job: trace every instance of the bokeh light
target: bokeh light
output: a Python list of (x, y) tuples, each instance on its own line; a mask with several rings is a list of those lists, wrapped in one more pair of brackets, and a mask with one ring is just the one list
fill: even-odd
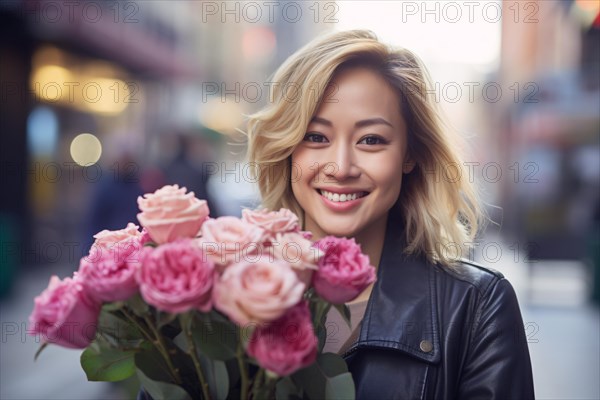
[(83, 133), (76, 136), (72, 141), (70, 147), (70, 153), (73, 160), (74, 161), (81, 166), (88, 166), (94, 164), (99, 160), (102, 153), (102, 146), (100, 140), (92, 134), (88, 133)]

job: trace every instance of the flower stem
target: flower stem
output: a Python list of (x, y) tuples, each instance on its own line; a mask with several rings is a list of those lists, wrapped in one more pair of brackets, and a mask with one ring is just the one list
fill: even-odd
[(260, 394), (261, 388), (262, 383), (265, 372), (264, 368), (260, 368), (254, 379), (254, 381), (252, 387), (252, 399), (258, 399)]
[(265, 398), (271, 398), (271, 395), (274, 389), (277, 382), (277, 378), (275, 378), (266, 373), (266, 383), (265, 381), (266, 391)]
[(163, 356), (163, 357), (167, 363), (167, 365), (170, 370), (177, 385), (181, 385), (182, 383), (181, 378), (177, 370), (174, 366), (168, 352), (166, 344), (162, 335), (158, 330), (150, 319), (148, 315), (144, 315), (144, 319), (149, 327), (153, 332), (156, 339), (153, 343), (154, 343)]
[(161, 354), (167, 363), (170, 370), (172, 376), (177, 384), (181, 384), (181, 379), (177, 371), (174, 367), (171, 360), (169, 355), (165, 344), (161, 334), (155, 329), (154, 325), (147, 315), (144, 316), (144, 319), (147, 325), (154, 334), (155, 338), (140, 324), (136, 317), (130, 314), (128, 310), (125, 307), (120, 310), (141, 332), (145, 336), (147, 340), (154, 344)]
[(237, 353), (236, 353), (241, 380), (241, 387), (240, 400), (247, 400), (248, 396), (248, 386), (249, 382), (248, 377), (248, 372), (245, 365), (244, 360), (244, 349), (242, 343), (242, 336), (240, 331), (240, 338), (238, 344)]
[[(211, 397), (208, 389), (208, 385), (204, 376), (201, 366), (200, 361), (197, 355), (195, 346), (190, 326), (186, 324), (183, 320), (181, 322), (189, 348), (189, 353), (193, 361), (197, 375), (199, 379), (202, 389), (203, 395), (205, 400), (209, 400)], [(191, 319), (191, 315), (187, 317)]]
[(136, 326), (147, 340), (154, 343), (154, 339), (152, 337), (146, 330), (138, 321), (135, 317), (130, 314), (128, 310), (125, 307), (120, 310), (125, 316), (127, 318)]

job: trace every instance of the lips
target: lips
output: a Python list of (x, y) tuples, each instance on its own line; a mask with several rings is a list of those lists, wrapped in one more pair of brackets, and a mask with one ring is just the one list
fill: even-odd
[(322, 196), (333, 202), (343, 202), (355, 200), (366, 196), (370, 193), (366, 191), (344, 189), (339, 191), (330, 191), (323, 189), (317, 189), (317, 192)]

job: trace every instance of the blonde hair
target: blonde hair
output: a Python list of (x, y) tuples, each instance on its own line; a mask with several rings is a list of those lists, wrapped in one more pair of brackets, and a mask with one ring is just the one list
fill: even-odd
[[(424, 254), (432, 262), (438, 262), (446, 266), (453, 266), (458, 257), (464, 256), (465, 246), (474, 239), (484, 215), (474, 185), (463, 177), (467, 175), (459, 153), (458, 138), (451, 138), (448, 130), (444, 129), (433, 96), (429, 75), (424, 65), (414, 54), (405, 49), (394, 49), (380, 42), (372, 31), (364, 30), (351, 30), (330, 34), (313, 40), (287, 59), (273, 75), (270, 102), (263, 109), (249, 116), (247, 129), (248, 147), (248, 159), (262, 197), (262, 206), (273, 211), (283, 207), (293, 210), (303, 223), (304, 213), (294, 196), (291, 187), (292, 172), (291, 154), (304, 137), (308, 125), (323, 99), (327, 97), (326, 90), (334, 75), (343, 67), (366, 66), (378, 72), (399, 95), (402, 115), (406, 122), (408, 139), (408, 154), (416, 164), (411, 173), (404, 176), (400, 197), (392, 209), (399, 211), (405, 224), (406, 242), (405, 254)], [(461, 249), (461, 254), (448, 254), (448, 246)], [(456, 172), (450, 174), (449, 168)]]

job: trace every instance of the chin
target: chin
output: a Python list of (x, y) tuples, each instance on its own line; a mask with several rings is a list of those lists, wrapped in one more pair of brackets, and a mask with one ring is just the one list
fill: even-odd
[(346, 237), (348, 238), (353, 237), (356, 235), (357, 229), (354, 227), (344, 227), (339, 225), (335, 225), (333, 226), (322, 226), (323, 231), (327, 234), (325, 235), (330, 235), (340, 237)]

